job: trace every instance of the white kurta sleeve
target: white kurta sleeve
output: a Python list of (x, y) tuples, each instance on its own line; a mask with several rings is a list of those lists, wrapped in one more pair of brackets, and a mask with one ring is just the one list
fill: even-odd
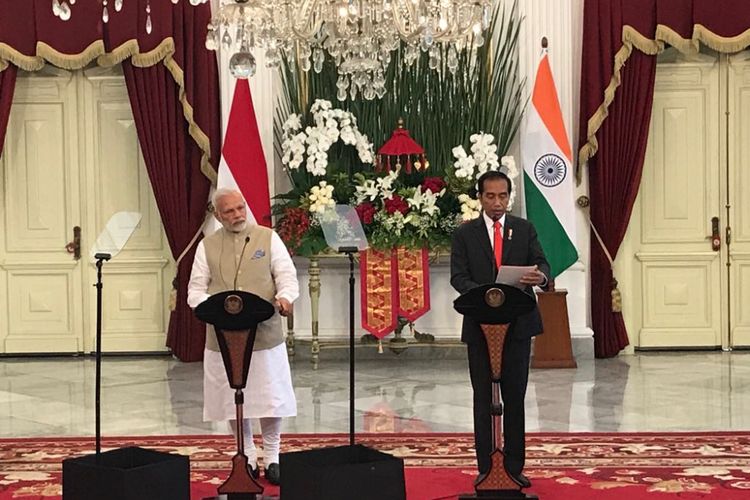
[(276, 298), (283, 298), (292, 303), (299, 297), (299, 286), (297, 278), (297, 272), (291, 257), (286, 247), (278, 234), (274, 231), (272, 234), (271, 245), (271, 271), (277, 291)]
[(205, 248), (203, 241), (198, 243), (196, 250), (189, 283), (188, 284), (188, 292), (187, 303), (193, 309), (206, 300), (211, 295), (207, 292), (210, 280), (210, 270), (207, 262)]

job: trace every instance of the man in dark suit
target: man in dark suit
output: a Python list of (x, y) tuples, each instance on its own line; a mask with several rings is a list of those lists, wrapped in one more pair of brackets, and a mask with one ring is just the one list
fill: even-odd
[[(547, 287), (550, 268), (538, 241), (535, 227), (526, 220), (506, 213), (512, 186), (511, 180), (502, 172), (488, 171), (478, 179), (478, 197), (482, 207), (481, 217), (460, 226), (453, 235), (451, 255), (451, 285), (462, 294), (479, 285), (494, 282), (500, 265), (535, 266), (534, 270), (523, 276), (521, 281), (528, 293), (533, 294), (533, 286)], [(500, 387), (504, 408), (504, 446), (506, 470), (517, 479), (522, 486), (529, 487), (530, 481), (522, 474), (525, 458), (525, 427), (524, 400), (528, 378), (531, 338), (543, 331), (540, 313), (536, 307), (532, 312), (518, 318), (509, 328), (504, 347)], [(461, 340), (467, 344), (470, 376), (473, 390), (473, 402), (475, 445), (480, 478), (490, 470), (490, 455), (493, 448), (491, 426), (491, 407), (492, 395), (490, 366), (486, 342), (478, 323), (469, 317), (464, 316)]]

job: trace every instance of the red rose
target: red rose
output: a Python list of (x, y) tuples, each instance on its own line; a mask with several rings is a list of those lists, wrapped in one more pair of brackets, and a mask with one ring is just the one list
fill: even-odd
[(397, 212), (399, 212), (404, 215), (408, 212), (409, 208), (408, 204), (404, 198), (396, 194), (394, 194), (391, 199), (386, 199), (384, 202), (386, 212), (390, 215), (392, 215)]
[(372, 223), (374, 219), (375, 214), (377, 211), (375, 207), (371, 202), (365, 202), (355, 207), (355, 209), (359, 217), (364, 224), (367, 225)]
[(446, 185), (445, 181), (440, 177), (427, 177), (423, 180), (422, 187), (423, 192), (429, 189), (433, 194), (439, 193)]

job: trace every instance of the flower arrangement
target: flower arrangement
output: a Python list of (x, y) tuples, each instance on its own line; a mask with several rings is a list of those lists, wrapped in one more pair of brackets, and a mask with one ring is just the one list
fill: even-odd
[(332, 145), (340, 140), (346, 145), (354, 145), (361, 163), (373, 163), (374, 159), (373, 145), (366, 136), (361, 133), (357, 127), (356, 119), (352, 113), (339, 109), (333, 109), (330, 101), (319, 99), (312, 104), (310, 111), (312, 118), (313, 124), (302, 129), (302, 116), (298, 114), (291, 114), (282, 126), (283, 131), (281, 147), (282, 151), (282, 162), (285, 167), (294, 170), (299, 169), (304, 160), (307, 172), (315, 176), (325, 176), (329, 162), (328, 152)]
[[(493, 14), (491, 30), (499, 34), (497, 40), (479, 47), (472, 56), (460, 60), (456, 73), (429, 70), (429, 54), (420, 54), (408, 67), (396, 66), (396, 57), (385, 74), (389, 91), (379, 99), (368, 101), (349, 99), (332, 104), (337, 99), (336, 70), (332, 62), (325, 59), (321, 73), (304, 72), (295, 58), (285, 59), (281, 66), (282, 95), (278, 104), (275, 131), (278, 156), (291, 182), (291, 189), (276, 197), (275, 211), (278, 229), (290, 250), (297, 255), (312, 256), (326, 249), (319, 218), (335, 203), (355, 206), (371, 247), (381, 249), (403, 246), (409, 248), (448, 248), (454, 229), (460, 224), (480, 215), (480, 203), (471, 196), (478, 176), (488, 170), (504, 169), (513, 180), (518, 176), (513, 157), (503, 155), (510, 147), (519, 126), (523, 107), (523, 84), (515, 66), (520, 18), (515, 1), (511, 8), (498, 7)], [(430, 161), (410, 172), (395, 169), (377, 173), (373, 167), (376, 151), (390, 136), (399, 118), (403, 118), (412, 136), (423, 148)], [(443, 105), (447, 97), (452, 105)]]
[(371, 179), (362, 173), (356, 175), (356, 193), (353, 202), (359, 215), (371, 244), (375, 248), (390, 248), (396, 246), (403, 246), (411, 248), (433, 247), (444, 247), (449, 244), (451, 235), (458, 223), (456, 212), (457, 205), (451, 193), (447, 193), (447, 185), (441, 177), (423, 177), (420, 183), (415, 186), (410, 184), (411, 176), (401, 175), (400, 170), (394, 170), (382, 177)]
[[(312, 131), (300, 132), (299, 118), (295, 117), (285, 129), (290, 131), (289, 140), (284, 148), (285, 164), (292, 170), (299, 169), (307, 153), (307, 174), (312, 176), (312, 182), (281, 196), (282, 200), (278, 230), (282, 238), (293, 253), (309, 256), (326, 249), (320, 225), (321, 218), (337, 203), (354, 205), (372, 248), (385, 249), (400, 246), (411, 248), (448, 248), (454, 230), (460, 224), (478, 217), (481, 209), (480, 201), (469, 194), (476, 189), (476, 180), (485, 172), (491, 170), (504, 170), (513, 181), (519, 176), (513, 156), (504, 156), (498, 160), (497, 147), (492, 134), (480, 133), (471, 135), (470, 155), (461, 144), (452, 149), (455, 162), (446, 168), (443, 176), (423, 172), (405, 173), (400, 168), (377, 174), (370, 163), (372, 144), (366, 144), (356, 149), (362, 165), (349, 177), (328, 165), (315, 165), (335, 143), (330, 141), (334, 132), (326, 132), (327, 140), (309, 140)], [(314, 106), (318, 111), (331, 112), (331, 116), (341, 116), (324, 103), (318, 101)], [(356, 118), (349, 114), (347, 126), (356, 125)], [(304, 153), (297, 153), (302, 142), (308, 145)], [(355, 145), (339, 134), (339, 140), (348, 145)], [(510, 209), (515, 198), (513, 190), (509, 204)], [(366, 137), (359, 133), (359, 141), (365, 143)], [(356, 137), (358, 132), (353, 128), (352, 135)], [(301, 133), (306, 137), (294, 138)], [(333, 123), (327, 129), (334, 130)]]

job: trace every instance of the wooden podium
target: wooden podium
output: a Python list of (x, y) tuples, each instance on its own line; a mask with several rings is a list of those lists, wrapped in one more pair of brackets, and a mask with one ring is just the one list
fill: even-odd
[(521, 484), (505, 469), (503, 446), (502, 421), (503, 409), (500, 386), (504, 345), (509, 326), (516, 318), (533, 310), (535, 302), (532, 296), (519, 289), (509, 285), (492, 283), (473, 288), (455, 300), (454, 307), (459, 313), (471, 317), (479, 323), (487, 343), (492, 385), (492, 401), (491, 405), (492, 425), (492, 433), (494, 449), (490, 454), (491, 465), (490, 470), (479, 478), (475, 484), (475, 494), (460, 495), (459, 500), (483, 499), (488, 500), (509, 500), (514, 499), (539, 500), (536, 495), (523, 493)]
[(533, 351), (531, 359), (531, 368), (577, 368), (577, 364), (573, 356), (566, 297), (568, 291), (562, 288), (554, 291), (537, 293), (538, 305), (542, 319), (544, 330), (543, 334), (535, 337), (533, 343)]
[(237, 452), (232, 459), (232, 469), (229, 477), (218, 489), (219, 496), (203, 500), (260, 500), (263, 488), (251, 475), (248, 469), (248, 458), (244, 452), (243, 419), (244, 389), (247, 381), (258, 324), (270, 318), (274, 313), (274, 305), (252, 293), (236, 290), (231, 290), (212, 295), (195, 309), (196, 316), (201, 320), (214, 326), (230, 387), (235, 389), (235, 397), (237, 432), (236, 440)]

